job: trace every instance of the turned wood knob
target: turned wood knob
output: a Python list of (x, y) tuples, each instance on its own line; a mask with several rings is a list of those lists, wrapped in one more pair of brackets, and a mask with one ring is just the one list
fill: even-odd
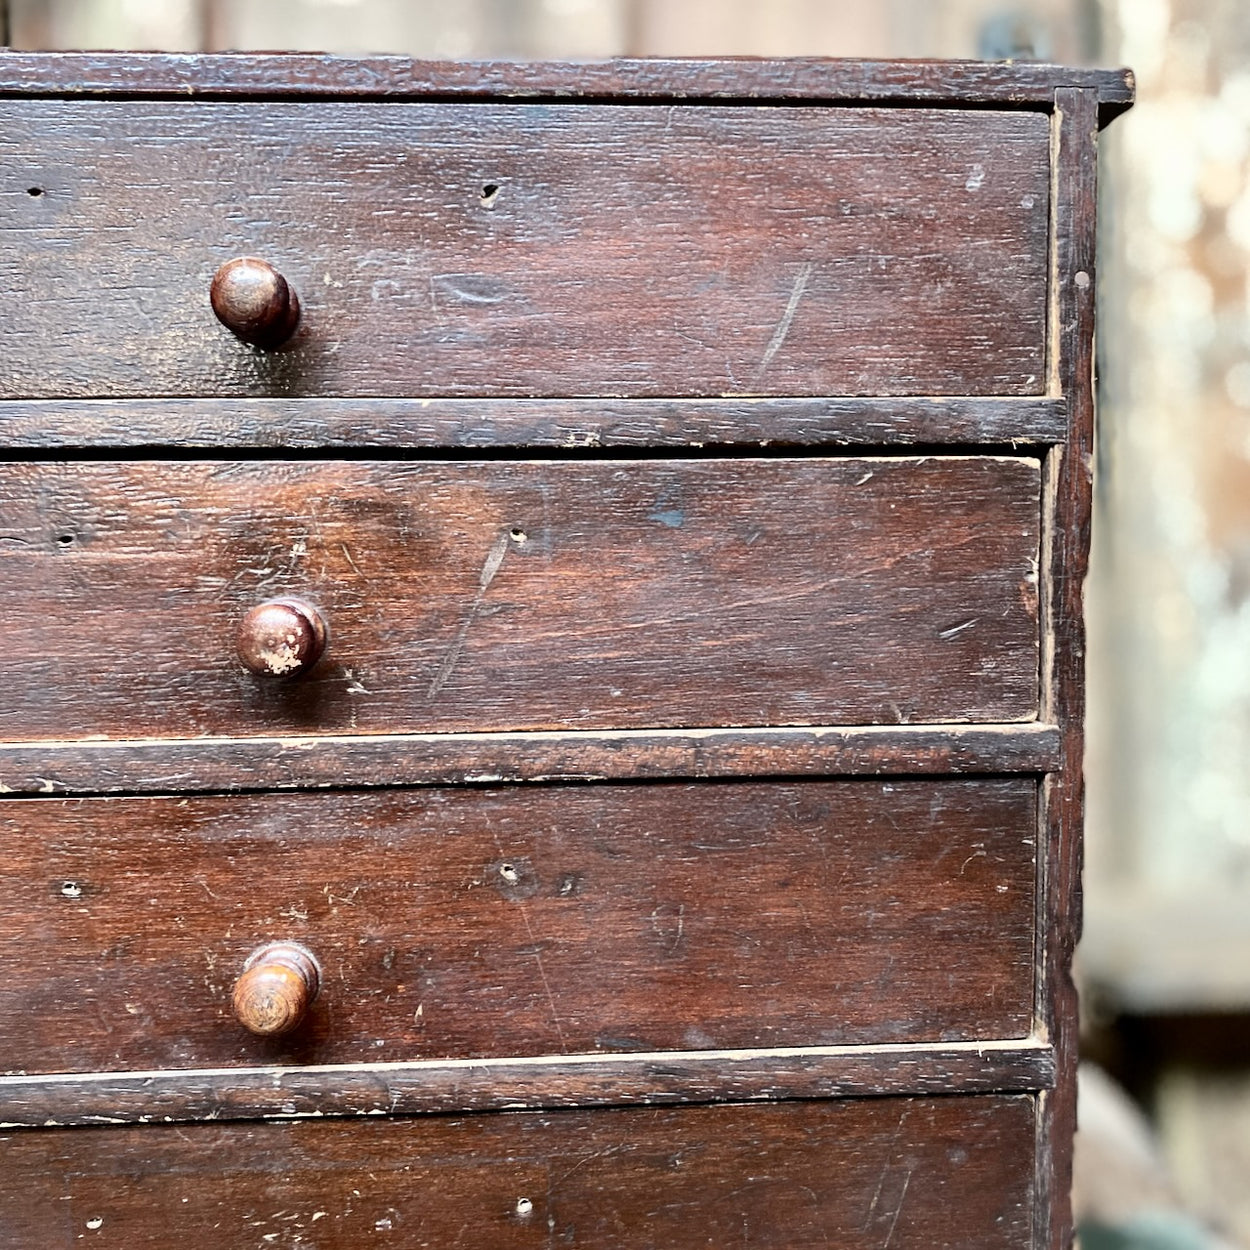
[(320, 969), (310, 951), (295, 943), (274, 943), (257, 949), (248, 958), (233, 990), (232, 1005), (235, 1016), (246, 1029), (259, 1036), (274, 1036), (290, 1032), (301, 1024), (318, 993), (320, 982)]
[(210, 296), (213, 311), (221, 322), (242, 340), (264, 348), (276, 347), (288, 339), (295, 330), (300, 314), (299, 300), (294, 290), (280, 273), (265, 261), (250, 256), (227, 261), (216, 272), (211, 283)]
[(252, 673), (265, 677), (292, 677), (305, 673), (317, 663), (326, 648), (327, 630), (323, 619), (316, 609), (298, 599), (278, 599), (261, 604), (249, 610), (240, 623), (236, 641), (239, 658)]

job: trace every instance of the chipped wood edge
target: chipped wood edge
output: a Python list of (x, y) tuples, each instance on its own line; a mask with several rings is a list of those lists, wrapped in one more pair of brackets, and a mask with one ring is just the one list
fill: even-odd
[(21, 795), (145, 792), (227, 792), (258, 789), (345, 788), (756, 776), (858, 776), (1046, 773), (1060, 760), (1060, 730), (1053, 724), (1032, 722), (1015, 725), (944, 725), (743, 729), (689, 729), (628, 731), (164, 739), (0, 743), (0, 794)]
[(241, 1119), (286, 1119), (577, 1107), (784, 1100), (901, 1094), (1040, 1093), (1053, 1085), (1055, 1070), (1052, 1048), (1035, 1038), (1006, 1041), (685, 1052), (555, 1055), (521, 1058), (249, 1068), (190, 1069), (0, 1077), (0, 1129), (60, 1126)]
[(1071, 1192), (1073, 1142), (1076, 1126), (1076, 1067), (1078, 1056), (1078, 1005), (1071, 964), (1080, 929), (1083, 801), (1084, 627), (1083, 588), (1088, 565), (1094, 442), (1094, 393), (1093, 360), (1098, 98), (1090, 89), (1062, 88), (1056, 92), (1052, 131), (1051, 332), (1050, 359), (1052, 388), (1067, 399), (1070, 423), (1067, 441), (1050, 449), (1043, 466), (1044, 502), (1041, 714), (1060, 729), (1060, 752), (1056, 767), (1043, 779), (1039, 817), (1039, 898), (1036, 994), (1037, 1030), (1055, 1047), (1055, 1087), (1038, 1095), (1035, 1245), (1068, 1250), (1073, 1240)]
[(1085, 69), (1031, 62), (951, 60), (884, 61), (817, 58), (625, 58), (579, 62), (484, 61), (453, 63), (384, 56), (354, 59), (318, 54), (247, 53), (207, 54), (13, 51), (0, 60), (0, 95), (82, 95), (123, 94), (144, 97), (316, 98), (332, 94), (340, 98), (591, 99), (630, 101), (736, 102), (747, 105), (790, 101), (817, 104), (923, 104), (941, 107), (980, 105), (1049, 110), (1055, 90), (1066, 87), (1092, 90), (1107, 118), (1132, 104), (1135, 92), (1134, 74), (1128, 69)]
[(679, 399), (474, 399), (439, 397), (419, 399), (316, 398), (76, 399), (0, 399), (0, 449), (183, 448), (364, 449), (461, 448), (478, 451), (532, 447), (583, 453), (599, 448), (670, 448), (694, 451), (701, 447), (802, 447), (946, 445), (1032, 446), (1059, 443), (1067, 434), (1067, 412), (1062, 397), (734, 397)]

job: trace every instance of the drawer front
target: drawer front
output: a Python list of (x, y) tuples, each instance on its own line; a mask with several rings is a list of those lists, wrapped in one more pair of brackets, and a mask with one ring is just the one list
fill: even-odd
[[(0, 101), (0, 322), (7, 326), (0, 396), (464, 395), (1037, 394), (1044, 390), (1050, 122), (1042, 113), (908, 109), (512, 104), (267, 103)], [(246, 347), (214, 320), (207, 293), (216, 268), (238, 255), (258, 256), (278, 268), (296, 289), (303, 314), (294, 338), (274, 353)]]
[[(7, 595), (0, 631), (0, 731), (8, 740), (100, 736), (116, 738), (1025, 720), (1037, 713), (1039, 468), (1037, 460), (999, 457), (885, 458), (384, 464), (312, 462), (8, 464), (0, 467), (0, 563)], [(235, 655), (239, 623), (255, 604), (288, 595), (313, 603), (329, 624), (329, 651), (307, 676), (277, 680), (252, 676)]]
[(163, 1250), (189, 1237), (225, 1250), (271, 1245), (334, 1248), (376, 1243), (399, 1246), (583, 1247), (587, 1250), (673, 1250), (742, 1245), (787, 1250), (890, 1247), (894, 1250), (1016, 1250), (1032, 1243), (1035, 1102), (1019, 1097), (907, 1099), (604, 1112), (519, 1113), (464, 1118), (164, 1127), (0, 1135), (0, 1237), (6, 1245), (69, 1249), (83, 1244)]
[[(8, 885), (0, 902), (0, 1052), (5, 1070), (33, 1072), (416, 1060), (441, 1058), (994, 1039), (1026, 1035), (1032, 1010), (1036, 794), (1033, 780), (615, 785), (193, 798), (31, 800), (4, 805), (1, 822)], [(255, 1039), (230, 1016), (231, 988), (251, 950), (273, 940), (300, 942), (320, 960), (322, 989), (303, 1028), (283, 1039)]]

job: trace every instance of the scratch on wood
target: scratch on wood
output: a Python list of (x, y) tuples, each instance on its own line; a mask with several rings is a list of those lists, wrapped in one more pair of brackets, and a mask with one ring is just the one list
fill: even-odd
[(429, 687), (427, 699), (433, 700), (445, 685), (456, 665), (464, 648), (468, 633), (479, 611), (485, 594), (501, 567), (508, 549), (510, 534), (506, 529), (496, 539), (487, 553), (479, 578), (478, 588), (455, 638)]
[(615, 1144), (584, 1156), (568, 1170), (553, 1179), (552, 1187), (563, 1183), (582, 1167), (594, 1160), (604, 1158), (619, 1152), (623, 1148), (622, 1144)]
[(355, 886), (346, 894), (340, 895), (334, 894), (332, 885), (328, 884), (321, 890), (331, 907), (339, 903), (356, 906), (356, 897), (361, 887), (360, 885)]
[(431, 306), (436, 308), (439, 294), (450, 297), (453, 302), (474, 305), (493, 305), (505, 302), (511, 297), (507, 287), (499, 280), (483, 274), (461, 273), (433, 274), (430, 279)]
[(809, 1186), (801, 1185), (799, 1187), (810, 1199), (818, 1220), (818, 1229), (820, 1233), (823, 1245), (828, 1249), (831, 1245), (825, 1226), (825, 1222), (819, 1218), (822, 1213), (822, 1204), (814, 1189)]
[(559, 1018), (555, 998), (543, 965), (541, 951), (537, 949), (538, 944), (528, 917), (524, 900), (520, 900), (519, 904), (523, 921), (527, 932), (535, 948), (533, 952), (537, 968), (550, 1008), (552, 1019), (562, 1052), (567, 1051), (567, 1045)]
[[(531, 944), (538, 971), (547, 999), (556, 1033), (559, 1040), (561, 1052), (567, 1052), (568, 1048), (559, 1017), (555, 998), (543, 965), (539, 941), (532, 927), (526, 908), (525, 898), (518, 898), (517, 902), (522, 920)], [(493, 838), (501, 859), (507, 859), (507, 854), (497, 833)]]
[[(884, 1183), (890, 1169), (897, 1143), (910, 1112), (910, 1107), (905, 1104), (902, 1109), (885, 1154), (885, 1158), (863, 1227), (865, 1232), (869, 1229), (875, 1217)], [(894, 1231), (891, 1225), (890, 1236)], [(894, 1221), (897, 1222), (897, 1210)]]
[(801, 266), (795, 281), (785, 310), (766, 348), (756, 375), (757, 379), (762, 376), (784, 343), (793, 322), (799, 304), (806, 290), (813, 268), (812, 262), (806, 262)]
[(904, 1204), (907, 1192), (913, 1172), (909, 1169), (904, 1180), (901, 1193), (883, 1246), (883, 1250), (888, 1250)]
[[(685, 906), (684, 903), (678, 905), (676, 931), (668, 947), (668, 953), (672, 954), (677, 950), (684, 934), (684, 916)], [(652, 928), (657, 937), (667, 941), (662, 922), (670, 917), (665, 914), (665, 907), (661, 905), (653, 910), (650, 917)]]
[(341, 543), (340, 546), (344, 556), (350, 566), (357, 576), (368, 582), (368, 579), (364, 578), (359, 568), (356, 564), (350, 552), (348, 547), (345, 543)]
[(346, 693), (352, 695), (361, 694), (370, 696), (373, 692), (364, 686), (363, 683), (351, 668), (344, 668), (344, 678), (346, 682)]
[(988, 852), (983, 843), (975, 843), (973, 852), (963, 862), (959, 871), (959, 875), (963, 876), (968, 864), (974, 860), (980, 858), (984, 858), (988, 856)]

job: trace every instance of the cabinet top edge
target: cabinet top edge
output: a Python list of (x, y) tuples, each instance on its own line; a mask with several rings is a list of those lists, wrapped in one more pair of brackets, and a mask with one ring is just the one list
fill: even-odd
[(1051, 107), (1057, 88), (1095, 90), (1105, 120), (1132, 105), (1135, 87), (1132, 70), (1075, 68), (1032, 62), (816, 59), (618, 59), (578, 62), (496, 61), (418, 61), (396, 55), (356, 59), (321, 54), (237, 53), (211, 54), (0, 51), (0, 95), (295, 98), (328, 96), (374, 99), (438, 97), (472, 99), (714, 100), (718, 101), (923, 104), (952, 106)]

